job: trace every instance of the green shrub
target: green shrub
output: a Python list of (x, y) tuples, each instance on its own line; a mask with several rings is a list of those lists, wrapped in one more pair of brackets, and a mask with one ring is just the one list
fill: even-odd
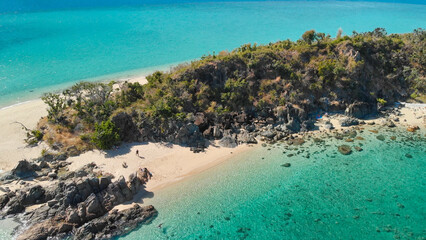
[(388, 102), (386, 100), (381, 98), (377, 98), (377, 102), (382, 105), (384, 105)]
[(42, 140), (44, 135), (41, 131), (37, 130), (27, 130), (27, 138), (25, 140), (26, 143), (30, 145), (35, 145)]
[(120, 141), (120, 139), (117, 128), (116, 128), (114, 123), (109, 120), (105, 121), (102, 121), (101, 124), (95, 124), (95, 130), (92, 137), (92, 141), (95, 145), (97, 148), (105, 150), (110, 149), (116, 144)]
[(58, 94), (48, 93), (42, 97), (42, 99), (48, 106), (48, 110), (47, 108), (48, 114), (48, 119), (53, 122), (58, 123), (60, 123), (63, 119), (63, 111), (65, 110), (66, 106), (65, 99)]
[(415, 99), (419, 97), (419, 95), (415, 93), (413, 93), (409, 96), (413, 99)]

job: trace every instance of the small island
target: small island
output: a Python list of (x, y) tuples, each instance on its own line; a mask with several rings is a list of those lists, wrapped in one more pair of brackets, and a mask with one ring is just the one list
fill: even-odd
[[(41, 98), (47, 108), (47, 116), (42, 117), (33, 129), (20, 122), (16, 122), (26, 133), (25, 143), (31, 146), (44, 146), (38, 157), (20, 161), (1, 176), (0, 210), (3, 217), (15, 216), (23, 222), (16, 230), (17, 239), (45, 239), (52, 237), (79, 239), (103, 239), (123, 235), (142, 224), (150, 222), (158, 214), (154, 206), (142, 206), (134, 201), (150, 195), (145, 188), (156, 174), (149, 166), (139, 164), (138, 160), (147, 157), (148, 152), (140, 151), (137, 144), (159, 144), (163, 146), (180, 146), (179, 150), (196, 157), (213, 148), (227, 149), (226, 155), (218, 150), (210, 158), (225, 158), (231, 149), (244, 150), (239, 147), (286, 141), (294, 145), (303, 144), (303, 134), (326, 131), (381, 121), (382, 125), (392, 129), (402, 120), (389, 117), (402, 107), (399, 101), (424, 102), (426, 90), (426, 31), (420, 28), (406, 34), (387, 34), (385, 29), (378, 28), (373, 31), (343, 36), (340, 31), (335, 38), (312, 30), (305, 32), (298, 41), (285, 40), (266, 45), (246, 44), (232, 51), (204, 56), (192, 62), (179, 65), (167, 72), (155, 72), (140, 81), (116, 82), (81, 82), (59, 93), (47, 93)], [(107, 155), (120, 154), (120, 147), (137, 160), (115, 163), (108, 168), (108, 161), (98, 162), (79, 157), (94, 150)], [(425, 118), (408, 123), (407, 131), (414, 132), (425, 126)], [(352, 154), (351, 146), (343, 144), (337, 150), (343, 155)], [(198, 163), (187, 171), (198, 169), (204, 164)], [(282, 167), (291, 168), (291, 163), (284, 163)], [(115, 173), (130, 173), (124, 177)], [(349, 135), (345, 142), (354, 141)], [(121, 209), (122, 204), (130, 205), (125, 209)], [(359, 146), (355, 151), (363, 151)], [(166, 183), (160, 181), (156, 186)]]

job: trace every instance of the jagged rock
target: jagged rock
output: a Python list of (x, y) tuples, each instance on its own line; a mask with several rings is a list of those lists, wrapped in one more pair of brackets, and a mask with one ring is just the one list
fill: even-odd
[[(75, 177), (66, 181), (62, 181), (47, 189), (39, 187), (30, 190), (29, 193), (19, 194), (9, 199), (9, 203), (20, 203), (12, 206), (8, 209), (14, 208), (15, 212), (23, 211), (22, 207), (27, 204), (48, 202), (48, 204), (27, 213), (22, 217), (29, 222), (39, 222), (31, 226), (20, 235), (17, 239), (45, 239), (49, 237), (58, 237), (82, 226), (90, 225), (91, 221), (103, 220), (102, 216), (109, 211), (116, 205), (132, 199), (139, 189), (151, 176), (148, 170), (146, 169), (138, 169), (135, 174), (129, 175), (129, 181), (125, 181), (124, 177), (120, 177), (116, 182), (110, 183), (108, 178), (87, 177), (79, 178)], [(105, 228), (109, 231), (103, 233), (112, 235), (121, 234), (128, 226), (133, 227), (137, 225), (120, 222), (120, 218), (114, 218), (101, 228)], [(156, 211), (152, 207), (149, 212)], [(84, 169), (94, 169), (89, 166)], [(125, 226), (122, 228), (116, 226), (118, 226)], [(122, 221), (126, 221), (125, 217)], [(133, 218), (128, 220), (137, 219)]]
[(111, 183), (111, 180), (109, 178), (105, 177), (100, 177), (99, 180), (99, 188), (102, 189), (106, 189), (109, 184)]
[(345, 115), (352, 117), (359, 118), (364, 118), (377, 112), (377, 110), (374, 104), (370, 104), (365, 102), (356, 102), (351, 104), (346, 108), (345, 113)]
[(346, 127), (356, 125), (360, 124), (359, 123), (359, 121), (357, 119), (349, 117), (345, 117), (345, 118), (339, 120), (339, 122), (342, 127)]
[(261, 136), (271, 139), (277, 134), (271, 130), (267, 130), (262, 132), (261, 131)]
[(5, 193), (7, 194), (0, 195), (0, 209), (3, 209), (9, 201), (10, 200), (9, 195), (10, 194)]
[(391, 128), (396, 127), (395, 123), (391, 120), (390, 119), (386, 119), (383, 124), (383, 125)]
[(219, 145), (223, 147), (229, 148), (233, 148), (237, 147), (237, 144), (236, 139), (230, 136), (225, 136), (219, 141)]
[(214, 126), (213, 129), (213, 136), (215, 139), (219, 139), (223, 136), (223, 132), (222, 131), (218, 126)]
[(247, 132), (252, 132), (256, 130), (256, 126), (252, 124), (245, 126), (245, 130), (249, 131)]
[(348, 155), (352, 153), (351, 147), (347, 145), (340, 145), (342, 146), (338, 146), (338, 150), (341, 154), (346, 155)]
[(242, 131), (241, 133), (237, 135), (238, 142), (240, 143), (257, 144), (257, 141), (253, 135), (252, 135), (247, 131)]
[(315, 125), (314, 126), (315, 122), (315, 121), (311, 119), (304, 121), (300, 124), (300, 131), (302, 132), (306, 132), (314, 129)]
[(182, 144), (187, 145), (191, 147), (198, 147), (203, 148), (207, 147), (208, 144), (207, 144), (205, 139), (201, 133), (200, 134), (199, 128), (197, 125), (190, 123), (181, 127), (178, 131), (174, 139), (174, 142), (178, 144)]
[(16, 176), (20, 178), (36, 177), (37, 175), (36, 171), (38, 171), (41, 169), (36, 165), (38, 164), (31, 163), (26, 160), (20, 160), (18, 164), (14, 169), (12, 169), (11, 173)]
[(58, 178), (57, 177), (57, 174), (54, 172), (52, 172), (48, 174), (48, 177), (54, 179)]
[(58, 221), (55, 219), (52, 219), (36, 224), (31, 228), (31, 231), (26, 231), (22, 234), (17, 237), (17, 240), (42, 240), (46, 239), (50, 236), (54, 236), (59, 234), (62, 233), (68, 232), (72, 230), (74, 226), (74, 224), (63, 222), (55, 223)]
[(285, 126), (287, 130), (290, 130), (292, 132), (299, 132), (301, 128), (300, 123), (297, 119), (291, 119)]
[(86, 207), (86, 218), (90, 220), (97, 217), (102, 215), (106, 213), (106, 209), (104, 208), (103, 207), (96, 195), (93, 193), (85, 200), (84, 204)]
[(132, 208), (121, 211), (116, 210), (102, 217), (95, 219), (79, 228), (73, 235), (73, 239), (80, 240), (103, 239), (110, 239), (116, 236), (119, 236), (127, 233), (142, 223), (149, 223), (157, 214), (157, 212), (153, 206), (151, 205), (144, 207), (139, 206), (138, 204), (134, 204)]
[(120, 112), (111, 118), (111, 120), (115, 125), (118, 128), (118, 132), (122, 141), (127, 142), (137, 141), (140, 136), (140, 133), (138, 128), (134, 122), (133, 123), (132, 117), (128, 114), (124, 112)]

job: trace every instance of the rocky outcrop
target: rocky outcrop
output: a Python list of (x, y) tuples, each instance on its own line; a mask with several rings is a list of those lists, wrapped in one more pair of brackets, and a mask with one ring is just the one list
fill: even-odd
[(362, 119), (377, 113), (377, 109), (376, 105), (367, 103), (365, 102), (354, 102), (347, 107), (345, 111), (345, 115), (352, 117), (358, 118)]
[(219, 145), (223, 147), (229, 148), (233, 148), (237, 147), (237, 144), (236, 139), (231, 136), (225, 136), (219, 141)]
[(388, 127), (391, 128), (396, 127), (395, 123), (391, 120), (390, 119), (386, 119), (383, 123), (383, 125)]
[(118, 129), (118, 132), (122, 141), (127, 142), (137, 141), (140, 135), (140, 133), (138, 128), (130, 115), (124, 112), (121, 112), (114, 116), (113, 116), (111, 120), (115, 125)]
[(257, 140), (256, 140), (255, 136), (248, 131), (247, 130), (243, 130), (237, 135), (237, 139), (238, 143), (256, 144), (257, 144)]
[(339, 120), (340, 125), (343, 127), (347, 127), (357, 125), (359, 124), (359, 121), (357, 119), (349, 117), (345, 117), (345, 118)]
[(143, 223), (149, 223), (157, 213), (154, 207), (151, 205), (142, 208), (139, 204), (134, 204), (132, 208), (128, 209), (122, 211), (114, 210), (107, 214), (99, 218), (93, 220), (85, 224), (72, 234), (73, 239), (80, 240), (105, 239), (108, 239), (128, 233), (132, 229)]
[(190, 123), (188, 123), (180, 128), (177, 133), (174, 139), (176, 139), (173, 141), (179, 144), (187, 145), (191, 147), (207, 147), (206, 141), (205, 140), (203, 136), (200, 132), (199, 128), (196, 124)]
[(11, 172), (14, 176), (21, 178), (34, 177), (38, 174), (35, 172), (40, 170), (40, 167), (35, 164), (30, 162), (26, 160), (20, 160), (18, 164)]
[[(31, 226), (22, 233), (17, 239), (46, 239), (53, 236), (65, 235), (70, 231), (101, 217), (113, 209), (116, 205), (133, 199), (133, 197), (148, 180), (151, 176), (147, 169), (139, 169), (135, 173), (130, 175), (127, 181), (121, 175), (116, 182), (111, 182), (111, 177), (103, 177), (101, 172), (94, 171), (97, 165), (89, 164), (78, 170), (65, 176), (62, 180), (46, 187), (38, 185), (32, 186), (0, 196), (0, 206), (4, 215), (16, 214), (24, 211), (26, 207), (36, 204), (45, 204), (40, 207), (25, 213), (21, 216), (22, 220), (32, 223), (38, 223)], [(135, 208), (133, 212), (145, 212), (139, 217), (132, 215), (135, 223), (141, 221), (147, 216), (146, 211), (155, 213), (155, 209), (149, 208), (143, 210)], [(110, 234), (114, 235), (113, 226), (109, 228), (107, 224), (101, 229), (97, 229), (107, 235)], [(132, 214), (124, 212), (123, 214), (115, 212), (116, 217)]]

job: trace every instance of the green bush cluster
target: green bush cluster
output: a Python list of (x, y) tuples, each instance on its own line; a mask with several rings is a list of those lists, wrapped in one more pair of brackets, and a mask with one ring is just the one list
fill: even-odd
[(105, 150), (110, 149), (121, 140), (118, 133), (118, 129), (116, 128), (114, 123), (109, 120), (106, 121), (103, 121), (99, 124), (95, 124), (95, 130), (92, 137), (92, 141), (95, 145), (97, 148)]

